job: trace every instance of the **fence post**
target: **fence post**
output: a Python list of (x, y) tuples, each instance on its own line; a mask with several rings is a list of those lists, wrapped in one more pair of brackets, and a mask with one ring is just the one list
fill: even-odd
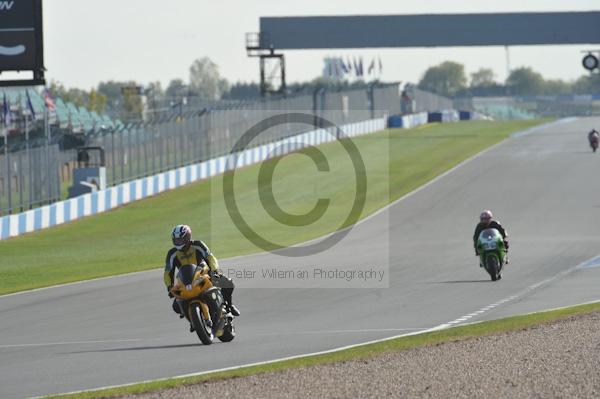
[(8, 214), (12, 213), (12, 190), (11, 185), (10, 162), (10, 158), (8, 148), (8, 129), (9, 128), (5, 127), (4, 132), (4, 149), (6, 164), (6, 175), (8, 194)]
[(18, 186), (19, 194), (20, 212), (24, 212), (24, 199), (23, 192), (24, 180), (24, 176), (22, 168), (22, 156), (19, 152), (18, 157)]
[(112, 176), (112, 180), (111, 185), (115, 185), (116, 183), (116, 174), (115, 155), (114, 134), (115, 132), (113, 128), (111, 131), (111, 162)]

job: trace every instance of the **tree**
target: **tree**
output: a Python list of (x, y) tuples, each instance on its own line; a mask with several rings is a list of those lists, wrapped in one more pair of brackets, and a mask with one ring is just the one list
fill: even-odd
[(582, 76), (575, 81), (572, 86), (573, 88), (573, 92), (577, 94), (596, 94), (600, 93), (600, 74), (594, 74), (587, 74)]
[(151, 82), (146, 85), (144, 89), (144, 94), (146, 98), (146, 110), (156, 116), (157, 109), (159, 109), (165, 98), (165, 92), (162, 88), (160, 81)]
[(464, 66), (461, 64), (449, 61), (446, 61), (434, 67), (428, 68), (419, 83), (419, 87), (423, 89), (447, 96), (452, 96), (466, 87), (467, 80), (465, 75)]
[(165, 92), (162, 88), (160, 81), (154, 81), (156, 82), (151, 82), (146, 85), (144, 89), (144, 94), (149, 97), (155, 97), (156, 100), (160, 100), (165, 96)]
[(177, 98), (185, 96), (187, 93), (187, 87), (182, 79), (172, 79), (169, 83), (165, 92), (166, 97), (171, 98)]
[(492, 69), (486, 68), (481, 68), (477, 71), (470, 74), (471, 78), (470, 85), (472, 87), (481, 87), (492, 86), (496, 84), (495, 80), (494, 82), (495, 75)]
[(107, 105), (113, 108), (117, 107), (120, 103), (121, 99), (121, 88), (127, 83), (114, 81), (110, 80), (112, 81), (101, 82), (98, 84), (97, 89), (98, 93), (103, 94), (107, 99)]
[(190, 67), (189, 72), (190, 89), (192, 91), (203, 99), (212, 101), (220, 99), (223, 94), (228, 91), (229, 83), (220, 76), (217, 65), (207, 57), (202, 57), (202, 58), (195, 60)]
[(559, 79), (555, 79), (551, 80), (545, 80), (543, 87), (543, 94), (552, 95), (571, 94), (573, 90), (573, 86), (569, 83)]
[(83, 90), (75, 88), (65, 88), (63, 84), (57, 81), (52, 81), (49, 88), (50, 92), (55, 96), (61, 99), (66, 102), (70, 102), (78, 106), (85, 106), (88, 101), (88, 93)]
[(507, 79), (506, 83), (511, 95), (534, 95), (543, 94), (544, 88), (544, 80), (541, 74), (532, 70), (530, 67), (521, 67), (511, 71)]
[(223, 93), (222, 99), (234, 100), (255, 99), (260, 97), (260, 85), (257, 83), (252, 83), (238, 82), (233, 84), (227, 92)]
[(105, 111), (107, 101), (107, 97), (103, 94), (100, 93), (92, 88), (88, 96), (87, 108), (91, 111), (95, 111), (99, 114), (103, 114)]

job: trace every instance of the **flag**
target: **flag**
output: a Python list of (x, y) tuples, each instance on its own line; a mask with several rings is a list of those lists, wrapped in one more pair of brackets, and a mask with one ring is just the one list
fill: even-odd
[(363, 64), (363, 60), (362, 55), (359, 59), (359, 69), (357, 75), (358, 76), (362, 77), (364, 74)]
[(32, 116), (32, 119), (35, 119), (35, 113), (28, 90), (26, 90), (26, 100), (28, 109)]
[(4, 93), (3, 98), (3, 118), (5, 126), (7, 127), (10, 125), (11, 121), (10, 105), (9, 104), (6, 97), (6, 93)]
[(56, 106), (48, 90), (49, 89), (44, 89), (43, 95), (45, 104), (47, 109), (51, 111), (54, 111), (56, 108)]
[(339, 58), (339, 61), (341, 65), (341, 67), (343, 71), (344, 75), (349, 73), (349, 69), (347, 65), (344, 62), (343, 58)]
[(359, 65), (358, 61), (356, 57), (354, 57), (354, 62), (353, 60), (355, 75), (357, 77), (359, 77)]
[(371, 75), (373, 70), (375, 67), (375, 60), (374, 57), (369, 65), (368, 70), (368, 75)]

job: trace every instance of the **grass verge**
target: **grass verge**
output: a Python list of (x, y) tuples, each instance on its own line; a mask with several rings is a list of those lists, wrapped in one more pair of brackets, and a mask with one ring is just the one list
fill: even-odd
[[(0, 242), (0, 294), (161, 267), (170, 244), (170, 232), (173, 225), (183, 223), (191, 225), (195, 238), (204, 240), (220, 258), (262, 251), (240, 233), (226, 210), (222, 186), (222, 175), (174, 190), (98, 215)], [(235, 193), (240, 210), (249, 225), (266, 238), (284, 246), (302, 242), (334, 231), (344, 223), (356, 195), (354, 169), (344, 148), (337, 142), (319, 146), (327, 161), (328, 172), (319, 171), (310, 157), (298, 153), (265, 162), (278, 162), (272, 183), (257, 183), (261, 165), (249, 166), (236, 173)], [(364, 161), (368, 184), (364, 210), (356, 218), (362, 218), (429, 181), (457, 164), (514, 133), (549, 120), (528, 121), (475, 121), (428, 125), (424, 128), (387, 130), (380, 133), (363, 136), (352, 140)], [(306, 226), (288, 226), (273, 219), (261, 204), (260, 195), (271, 189), (278, 205), (292, 216), (305, 214), (312, 209), (319, 198), (330, 199), (328, 209), (318, 221)]]
[(303, 368), (323, 364), (375, 357), (386, 353), (397, 352), (428, 345), (433, 345), (495, 334), (522, 330), (535, 326), (593, 312), (600, 311), (600, 302), (548, 311), (461, 326), (417, 335), (402, 337), (377, 343), (364, 345), (327, 354), (309, 356), (266, 364), (239, 368), (233, 370), (211, 373), (190, 377), (161, 380), (110, 389), (47, 397), (54, 399), (62, 398), (75, 399), (110, 398), (120, 395), (135, 394), (157, 391), (183, 385), (189, 385), (212, 381), (291, 369)]

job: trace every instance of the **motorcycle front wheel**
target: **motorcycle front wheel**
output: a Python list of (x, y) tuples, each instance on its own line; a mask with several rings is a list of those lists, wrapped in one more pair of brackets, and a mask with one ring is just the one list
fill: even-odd
[(488, 254), (486, 258), (486, 269), (490, 275), (492, 281), (497, 281), (499, 278), (499, 271), (500, 267), (498, 257), (494, 254)]
[(235, 337), (235, 328), (231, 322), (227, 322), (223, 330), (223, 334), (217, 338), (223, 342), (228, 342), (232, 341)]
[(191, 322), (200, 340), (203, 344), (208, 345), (212, 344), (214, 339), (214, 335), (211, 328), (207, 326), (200, 304), (196, 303), (192, 303), (190, 306), (190, 314)]

